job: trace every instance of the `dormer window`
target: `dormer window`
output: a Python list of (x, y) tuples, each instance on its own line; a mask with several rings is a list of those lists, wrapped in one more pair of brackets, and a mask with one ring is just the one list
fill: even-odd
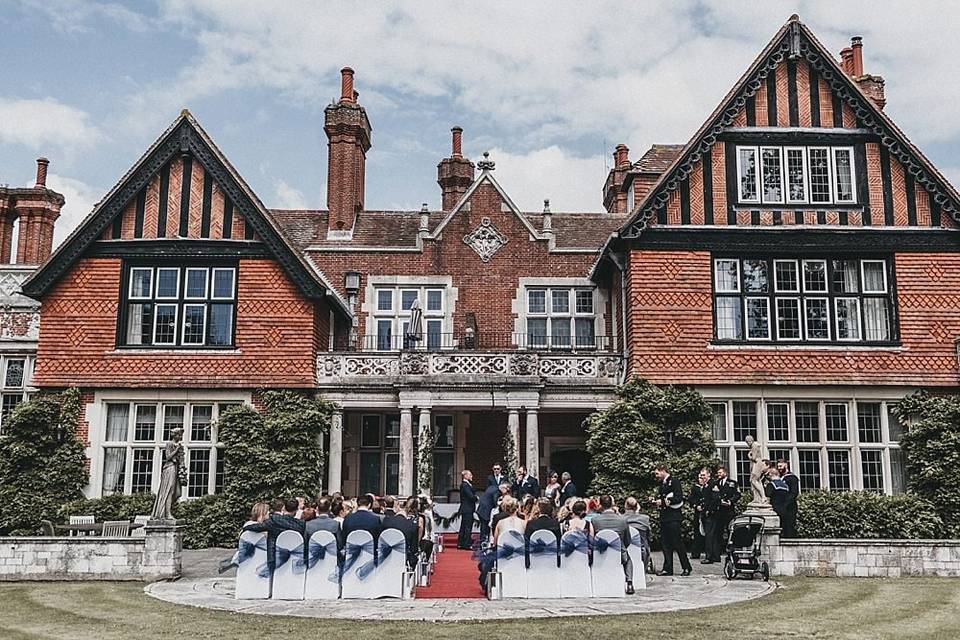
[(740, 204), (775, 205), (807, 205), (856, 204), (856, 191), (853, 148), (848, 146), (839, 147), (813, 146), (749, 146), (737, 145), (736, 152), (738, 199)]

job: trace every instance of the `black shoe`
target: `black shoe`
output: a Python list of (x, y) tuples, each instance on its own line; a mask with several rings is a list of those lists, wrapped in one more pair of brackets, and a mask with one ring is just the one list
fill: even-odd
[(671, 572), (661, 571), (656, 574), (659, 576), (673, 576), (673, 573)]
[(714, 562), (715, 561), (708, 559), (710, 558), (706, 558), (702, 560), (701, 559), (701, 564), (707, 565), (708, 564), (713, 564)]
[(632, 582), (628, 582), (626, 588), (626, 594), (629, 595), (634, 595), (635, 593), (634, 587)]
[(692, 572), (692, 570), (691, 569), (685, 569), (681, 572), (681, 576), (685, 576), (683, 577), (690, 576)]

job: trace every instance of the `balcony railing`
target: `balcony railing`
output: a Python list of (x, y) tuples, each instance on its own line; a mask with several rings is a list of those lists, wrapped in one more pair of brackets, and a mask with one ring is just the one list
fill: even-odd
[(614, 344), (610, 336), (578, 335), (548, 335), (524, 333), (496, 333), (478, 332), (473, 334), (465, 333), (428, 333), (420, 340), (413, 340), (403, 335), (381, 334), (358, 336), (354, 344), (345, 338), (335, 342), (333, 350), (339, 352), (388, 352), (411, 351), (431, 352), (454, 351), (498, 351), (529, 350), (541, 352), (608, 352), (613, 350)]

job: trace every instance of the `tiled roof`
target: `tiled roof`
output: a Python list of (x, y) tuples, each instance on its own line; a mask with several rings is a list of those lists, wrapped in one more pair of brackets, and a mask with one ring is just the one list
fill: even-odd
[(684, 145), (680, 144), (654, 144), (646, 151), (642, 157), (633, 164), (633, 170), (645, 173), (655, 173), (659, 174), (664, 172), (682, 152)]
[[(272, 209), (269, 214), (282, 230), (285, 237), (302, 252), (309, 246), (344, 247), (415, 247), (419, 229), (420, 211), (363, 211), (358, 216), (352, 240), (337, 240), (327, 241), (326, 237), (328, 212), (324, 210), (306, 210)], [(557, 248), (599, 249), (610, 234), (623, 224), (625, 216), (606, 213), (581, 213), (553, 212), (552, 223)], [(542, 212), (523, 214), (535, 229), (542, 229)], [(431, 211), (429, 215), (430, 230), (435, 229), (445, 217), (445, 212)]]

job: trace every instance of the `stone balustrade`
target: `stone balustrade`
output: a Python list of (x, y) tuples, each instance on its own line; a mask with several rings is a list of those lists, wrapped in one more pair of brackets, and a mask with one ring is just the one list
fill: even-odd
[(623, 360), (615, 353), (541, 353), (530, 351), (500, 352), (446, 351), (437, 352), (404, 351), (393, 353), (376, 352), (324, 353), (317, 357), (317, 374), (319, 385), (334, 384), (347, 379), (399, 378), (413, 376), (428, 376), (484, 378), (495, 380), (503, 378), (521, 378), (549, 382), (577, 382), (589, 384), (618, 384)]

